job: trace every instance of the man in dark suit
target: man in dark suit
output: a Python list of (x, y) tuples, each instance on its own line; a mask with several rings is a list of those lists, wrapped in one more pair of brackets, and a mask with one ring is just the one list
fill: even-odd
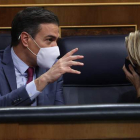
[(82, 66), (84, 64), (79, 62), (73, 61), (84, 57), (80, 55), (72, 55), (78, 50), (77, 48), (69, 52), (63, 57), (57, 61), (56, 60), (59, 55), (59, 49), (57, 45), (57, 40), (59, 36), (59, 32), (58, 28), (59, 22), (57, 16), (53, 13), (49, 11), (42, 8), (34, 7), (29, 7), (22, 11), (17, 14), (13, 20), (12, 24), (11, 35), (12, 39), (11, 46), (7, 47), (0, 55), (0, 100), (0, 106), (28, 106), (51, 105), (60, 105), (64, 104), (62, 88), (63, 81), (61, 76), (65, 73), (71, 73), (80, 74), (80, 72), (75, 70), (70, 67), (74, 65), (78, 65)]

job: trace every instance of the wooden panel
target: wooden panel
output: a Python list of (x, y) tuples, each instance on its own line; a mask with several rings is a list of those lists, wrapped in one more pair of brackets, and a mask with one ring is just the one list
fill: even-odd
[[(56, 7), (58, 6), (49, 7), (45, 7), (45, 8), (54, 12), (58, 17), (60, 21), (60, 26), (76, 26), (95, 25), (129, 25), (133, 24), (137, 25), (139, 30), (140, 30), (140, 20), (139, 16), (140, 10), (140, 5), (137, 5), (133, 6), (62, 6)], [(17, 12), (25, 8), (26, 7), (15, 7), (7, 8), (9, 7), (5, 8), (0, 8), (0, 19), (2, 19), (0, 22), (0, 27), (10, 27), (13, 19)], [(104, 34), (104, 29), (103, 31), (99, 30), (95, 31), (91, 30), (86, 30), (86, 32), (85, 33), (90, 35), (95, 34), (99, 34), (99, 32), (103, 34)], [(123, 32), (123, 34), (132, 30), (130, 28), (125, 31), (125, 29), (121, 29), (121, 31), (117, 31), (120, 33)], [(52, 1), (47, 0), (45, 1), (43, 0), (39, 2), (43, 2), (41, 3), (46, 2), (48, 3)], [(32, 2), (37, 3), (40, 1), (29, 1)], [(57, 0), (53, 0), (52, 3), (55, 2), (57, 2)], [(69, 0), (69, 2), (73, 2), (75, 1)], [(27, 2), (26, 0), (22, 3), (26, 3)], [(98, 2), (95, 0), (95, 1), (93, 0), (92, 2)], [(102, 2), (102, 0), (99, 0), (99, 2)], [(111, 1), (115, 2), (117, 1), (113, 0)], [(86, 2), (91, 2), (91, 1), (90, 0)], [(111, 31), (106, 31), (109, 32), (109, 35)], [(110, 2), (106, 0), (105, 2)], [(82, 2), (82, 0), (81, 1), (79, 0), (79, 2)], [(81, 31), (79, 32), (83, 32), (85, 31)], [(60, 1), (63, 2), (64, 4), (64, 1)], [(115, 28), (114, 31), (112, 32), (115, 32)], [(71, 31), (72, 32), (68, 34), (70, 34), (73, 32)], [(123, 0), (121, 1), (124, 2)], [(6, 32), (8, 31), (3, 31)], [(66, 30), (65, 33), (67, 32)]]
[(118, 121), (114, 122), (112, 121), (106, 122), (102, 121), (104, 122), (81, 122), (73, 123), (75, 122), (55, 123), (18, 123), (14, 123), (0, 124), (0, 140), (85, 140), (90, 139), (90, 140), (94, 139), (95, 140), (99, 139), (110, 140), (140, 140), (140, 132), (139, 134), (140, 126), (140, 122), (138, 121), (128, 121), (124, 122)]
[(63, 27), (60, 26), (60, 36), (63, 37), (73, 36), (86, 35), (117, 35), (115, 34), (120, 35), (118, 34), (122, 35), (126, 35), (130, 33), (130, 32), (134, 32), (136, 30), (134, 26), (122, 27), (110, 27), (112, 26), (108, 27), (84, 27), (85, 26), (81, 27), (65, 27), (61, 26)]
[(18, 7), (20, 8), (0, 8), (0, 20), (1, 18), (0, 23), (0, 27), (11, 27), (11, 24), (14, 17), (17, 13), (18, 12), (23, 9), (24, 9), (24, 7), (22, 8)]
[(75, 122), (55, 123), (32, 123), (6, 124), (0, 124), (0, 140), (5, 140), (3, 139), (10, 140), (18, 140), (16, 139), (23, 140), (80, 140), (91, 139), (89, 140), (96, 139), (103, 139), (107, 140), (108, 139), (121, 140), (126, 139), (124, 140), (130, 139), (128, 140), (134, 139), (132, 140), (140, 139), (140, 132), (139, 134), (140, 126), (140, 122), (138, 121), (124, 121), (126, 122), (118, 121), (115, 122), (111, 121), (106, 122), (102, 121), (104, 122), (81, 122), (73, 123)]
[(94, 122), (95, 123), (91, 122), (87, 123), (79, 123), (73, 124), (75, 123), (59, 124), (37, 124), (39, 125), (31, 124), (27, 125), (25, 124), (21, 124), (19, 128), (19, 132), (20, 140), (23, 139), (25, 140), (30, 139), (45, 140), (46, 138), (50, 140), (53, 139), (73, 140), (90, 139), (109, 139), (130, 138), (140, 138), (140, 134), (139, 131), (140, 127), (140, 123), (138, 121), (137, 123), (127, 122), (121, 123), (123, 122)]
[[(140, 5), (136, 5), (138, 6), (81, 6), (75, 6), (77, 7), (69, 6), (51, 7), (47, 7), (47, 9), (52, 11), (58, 15), (60, 22), (60, 26), (76, 26), (95, 25), (129, 25), (134, 24), (138, 25), (138, 29), (140, 29), (140, 20), (139, 16), (140, 10)], [(13, 19), (17, 12), (25, 8), (23, 7), (18, 7), (14, 8), (10, 7), (12, 8), (0, 8), (0, 19), (2, 19), (0, 22), (0, 27), (10, 27)]]
[(67, 7), (47, 7), (47, 9), (52, 11), (57, 14), (60, 20), (60, 24), (61, 26), (84, 25), (123, 25), (134, 24), (138, 25), (138, 29), (140, 25), (140, 20), (139, 16), (140, 10), (140, 6), (95, 6), (87, 6), (79, 7), (81, 6), (73, 7), (69, 6)]
[[(125, 25), (134, 24), (138, 25), (138, 29), (140, 29), (140, 20), (139, 16), (140, 10), (140, 6), (95, 6), (97, 7), (91, 6), (75, 7), (69, 6), (67, 7), (64, 6), (60, 7), (47, 7), (47, 9), (52, 11), (57, 14), (60, 20), (60, 25), (62, 26), (89, 25)], [(21, 7), (23, 8), (18, 7), (20, 8), (0, 8), (0, 19), (2, 19), (0, 22), (0, 27), (7, 27), (11, 26), (11, 23), (13, 18), (17, 12), (25, 8)]]
[(39, 3), (43, 4), (46, 3), (50, 4), (63, 3), (108, 3), (112, 2), (110, 3), (123, 2), (140, 2), (140, 0), (85, 0), (87, 1), (83, 0), (0, 0), (0, 4), (41, 4)]
[[(133, 32), (138, 29), (137, 28), (136, 26), (116, 27), (95, 27), (97, 26), (93, 27), (70, 27), (64, 26), (66, 27), (60, 26), (60, 36), (63, 37), (73, 36), (84, 35), (117, 35), (115, 34), (120, 35), (118, 34), (123, 35), (123, 34), (126, 35), (130, 33), (131, 32)], [(1, 29), (0, 27), (0, 34), (5, 34), (3, 33), (9, 34), (11, 33), (10, 29)]]
[(18, 133), (18, 129), (19, 131), (18, 127), (19, 125), (15, 123), (11, 124), (0, 124), (0, 140), (18, 140), (18, 136), (19, 138)]

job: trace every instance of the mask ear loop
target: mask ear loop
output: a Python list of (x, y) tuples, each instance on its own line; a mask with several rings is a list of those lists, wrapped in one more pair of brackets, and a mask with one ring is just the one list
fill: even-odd
[(38, 47), (38, 48), (42, 49), (41, 48), (32, 37), (31, 34), (30, 36), (34, 42)]
[[(36, 45), (40, 48), (40, 47), (32, 37), (31, 34), (30, 36)], [(32, 50), (27, 47), (35, 56), (37, 56)], [(21, 37), (21, 33), (18, 38), (19, 41)]]

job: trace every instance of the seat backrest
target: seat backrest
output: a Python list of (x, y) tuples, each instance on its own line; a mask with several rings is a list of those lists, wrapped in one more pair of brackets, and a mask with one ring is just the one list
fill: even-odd
[[(61, 57), (65, 54), (71, 50), (75, 48), (79, 48), (78, 52), (75, 55), (77, 54), (84, 55), (84, 60), (78, 60), (84, 62), (84, 66), (73, 66), (74, 69), (81, 71), (81, 75), (71, 74), (65, 74), (64, 77), (64, 94), (66, 102), (66, 104), (85, 104), (102, 103), (106, 103), (129, 102), (134, 102), (136, 95), (134, 88), (126, 79), (125, 75), (122, 69), (123, 65), (124, 65), (124, 61), (127, 54), (125, 46), (125, 35), (109, 35), (105, 36), (80, 36), (61, 38), (58, 42), (58, 43), (60, 50)], [(124, 98), (126, 100), (121, 100)]]
[(11, 35), (9, 34), (0, 34), (0, 50), (4, 50), (7, 46), (11, 45)]

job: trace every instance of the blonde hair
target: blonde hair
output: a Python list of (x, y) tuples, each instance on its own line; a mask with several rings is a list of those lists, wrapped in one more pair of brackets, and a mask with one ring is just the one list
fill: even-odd
[(137, 63), (139, 67), (140, 65), (140, 31), (134, 31), (136, 32), (132, 32), (129, 34), (130, 35), (125, 38), (126, 46), (128, 53), (129, 60), (131, 61), (132, 65), (134, 65), (133, 61), (134, 59)]

